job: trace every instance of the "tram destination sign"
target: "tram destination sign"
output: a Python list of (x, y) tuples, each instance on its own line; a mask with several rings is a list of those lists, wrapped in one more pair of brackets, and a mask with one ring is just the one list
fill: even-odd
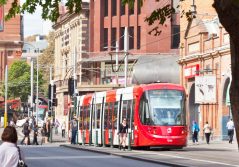
[(203, 104), (204, 103), (216, 103), (216, 77), (215, 75), (212, 75), (208, 76), (195, 76), (195, 103)]

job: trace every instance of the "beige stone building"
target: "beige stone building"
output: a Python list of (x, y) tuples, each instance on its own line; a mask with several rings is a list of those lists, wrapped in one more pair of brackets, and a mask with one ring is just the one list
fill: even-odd
[(192, 121), (197, 121), (201, 127), (200, 136), (203, 140), (203, 126), (207, 120), (213, 129), (213, 138), (218, 140), (225, 139), (227, 135), (226, 124), (231, 115), (230, 112), (230, 102), (228, 93), (231, 75), (231, 66), (230, 48), (229, 35), (220, 24), (215, 11), (212, 6), (213, 0), (203, 1), (195, 0), (193, 5), (191, 1), (187, 1), (181, 6), (186, 10), (191, 9), (195, 9), (195, 18), (190, 23), (183, 17), (180, 22), (181, 35), (180, 48), (180, 56), (179, 63), (181, 68), (180, 76), (181, 84), (185, 87), (187, 94), (187, 102), (188, 124), (191, 131)]
[[(53, 80), (56, 85), (56, 97), (58, 100), (58, 105), (54, 109), (55, 113), (55, 117), (62, 123), (64, 121), (68, 122), (70, 114), (71, 99), (68, 93), (68, 82), (69, 78), (74, 78), (74, 66), (76, 63), (76, 74), (75, 78), (77, 79), (77, 94), (84, 94), (93, 92), (98, 91), (102, 91), (112, 89), (115, 85), (107, 85), (99, 81), (101, 73), (99, 68), (95, 68), (98, 64), (94, 61), (94, 53), (90, 53), (89, 53), (89, 35), (90, 37), (89, 28), (89, 3), (83, 2), (83, 7), (81, 13), (77, 14), (69, 14), (68, 12), (64, 13), (64, 10), (57, 22), (53, 26), (55, 33), (55, 54), (54, 73)], [(102, 55), (98, 57), (105, 56), (104, 52)], [(93, 56), (89, 59), (90, 54)], [(74, 63), (74, 59), (76, 60)]]

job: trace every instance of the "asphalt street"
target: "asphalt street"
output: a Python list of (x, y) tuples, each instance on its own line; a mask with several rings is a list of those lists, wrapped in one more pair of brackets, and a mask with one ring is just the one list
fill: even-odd
[(21, 146), (21, 150), (23, 151), (27, 165), (30, 167), (54, 167), (52, 166), (59, 167), (114, 167), (165, 167), (167, 166), (163, 165), (152, 163), (134, 160), (129, 159), (116, 156), (90, 152), (88, 151), (77, 150), (61, 147), (56, 146), (52, 146), (48, 145), (50, 146)]

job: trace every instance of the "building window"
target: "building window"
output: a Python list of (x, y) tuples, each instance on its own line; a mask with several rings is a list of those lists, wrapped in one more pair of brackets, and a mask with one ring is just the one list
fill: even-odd
[(141, 14), (141, 0), (137, 0), (137, 13), (140, 14)]
[(141, 28), (139, 25), (137, 28), (137, 49), (140, 49), (141, 48), (140, 44), (141, 46), (140, 40), (141, 42)]
[(112, 49), (110, 50), (115, 50), (116, 36), (117, 31), (116, 33), (116, 28), (112, 28), (111, 31), (111, 46), (114, 46), (110, 48)]
[(108, 0), (104, 0), (104, 16), (107, 17), (108, 15)]
[(104, 37), (103, 46), (102, 50), (107, 50), (108, 46), (108, 29), (106, 28), (104, 28)]
[(122, 4), (122, 2), (120, 2), (120, 12), (121, 16), (124, 15), (125, 15), (125, 5)]
[(171, 45), (172, 50), (173, 49), (177, 49), (179, 47), (180, 39), (180, 26), (178, 25), (174, 25), (173, 27), (172, 25), (172, 30)]
[(111, 6), (111, 8), (112, 16), (116, 16), (117, 14), (117, 0), (112, 0), (111, 3), (112, 1)]
[(129, 14), (130, 15), (134, 15), (134, 6), (130, 7), (128, 4), (128, 6), (129, 10), (128, 8)]
[(120, 50), (124, 50), (124, 33), (125, 27), (121, 27), (120, 30), (120, 47), (119, 45)]
[(132, 49), (134, 49), (134, 27), (129, 27), (129, 50)]

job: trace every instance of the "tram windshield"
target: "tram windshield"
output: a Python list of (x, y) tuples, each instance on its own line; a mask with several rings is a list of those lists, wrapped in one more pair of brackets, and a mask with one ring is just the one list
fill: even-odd
[(185, 125), (186, 123), (186, 116), (184, 102), (185, 104), (185, 97), (183, 92), (182, 91), (174, 90), (150, 90), (145, 92), (141, 98), (140, 103), (140, 118), (142, 123), (146, 125), (160, 125), (164, 126), (171, 125)]

